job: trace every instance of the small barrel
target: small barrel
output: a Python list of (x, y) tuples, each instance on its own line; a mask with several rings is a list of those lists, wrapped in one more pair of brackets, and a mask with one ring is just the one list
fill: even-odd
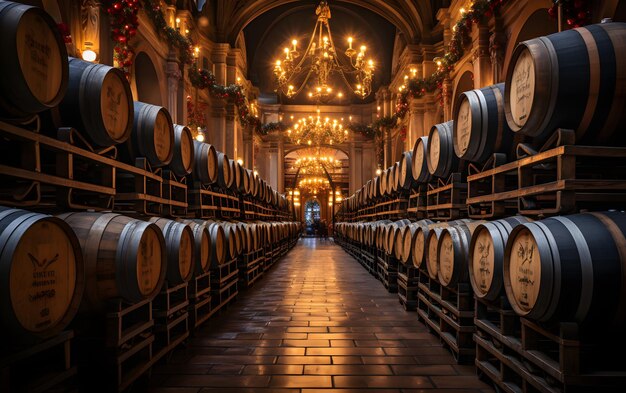
[(190, 227), (186, 224), (164, 218), (160, 218), (154, 217), (149, 220), (161, 229), (165, 239), (165, 245), (167, 256), (167, 264), (166, 279), (171, 287), (190, 281), (194, 273), (195, 254), (193, 233)]
[(512, 130), (527, 136), (546, 139), (558, 128), (576, 130), (576, 144), (608, 144), (616, 141), (622, 144), (626, 139), (624, 128), (626, 121), (625, 103), (626, 99), (626, 23), (611, 22), (582, 27), (522, 42), (514, 49), (506, 77), (505, 98), (505, 112), (507, 123)]
[(59, 216), (73, 229), (79, 240), (85, 263), (85, 295), (80, 309), (87, 311), (102, 311), (110, 299), (122, 299), (129, 303), (136, 303), (145, 299), (153, 299), (160, 290), (165, 279), (167, 262), (166, 257), (165, 241), (162, 232), (158, 226), (154, 224), (113, 213), (66, 213)]
[(427, 182), (431, 180), (431, 175), (428, 169), (427, 159), (428, 155), (428, 136), (422, 136), (416, 140), (413, 149), (411, 157), (412, 159), (412, 176), (415, 182), (422, 184)]
[(626, 285), (623, 280), (626, 269), (626, 214), (621, 212), (598, 212), (551, 218), (519, 225), (512, 230), (505, 249), (503, 270), (506, 295), (514, 311), (521, 316), (542, 322), (557, 321), (574, 322), (584, 326), (596, 328), (603, 333), (610, 331), (623, 332), (626, 325)]
[(217, 183), (221, 188), (226, 189), (230, 188), (232, 181), (231, 172), (231, 168), (228, 156), (222, 152), (217, 152), (217, 160), (218, 168), (217, 172), (218, 174), (217, 179)]
[(134, 115), (134, 104), (130, 86), (123, 72), (116, 68), (101, 64), (96, 64), (71, 57), (69, 63), (69, 84), (67, 92), (59, 107), (62, 126), (70, 126), (76, 129), (94, 144), (98, 146), (107, 147), (126, 142), (132, 134)]
[(431, 128), (428, 138), (428, 148), (427, 163), (430, 174), (445, 179), (453, 172), (458, 169), (459, 164), (459, 160), (454, 152), (453, 143), (453, 135), (452, 130), (454, 121), (449, 121), (445, 123), (437, 124)]
[(194, 145), (194, 140), (190, 130), (188, 127), (180, 125), (174, 125), (174, 151), (172, 159), (168, 167), (178, 176), (185, 176), (193, 172), (195, 160), (194, 154), (195, 152)]
[(167, 165), (171, 162), (174, 152), (174, 133), (172, 120), (168, 111), (162, 107), (135, 101), (134, 106), (134, 119), (131, 137), (126, 143), (126, 148), (120, 151), (125, 154), (126, 160), (134, 164), (135, 158), (141, 157), (145, 157), (152, 167), (159, 167)]
[(24, 210), (0, 207), (0, 295), (0, 327), (2, 331), (10, 333), (6, 340), (23, 339), (30, 342), (32, 338), (47, 338), (59, 333), (72, 321), (79, 307), (85, 286), (84, 262), (78, 239), (70, 227), (63, 221), (58, 218)]
[(503, 153), (511, 157), (514, 151), (513, 140), (514, 134), (509, 127), (504, 115), (504, 83), (494, 85), (469, 91), (460, 94), (455, 105), (453, 117), (454, 121), (453, 131), (454, 150), (456, 155), (461, 159), (477, 163), (483, 163), (494, 153)]
[(218, 160), (217, 153), (214, 147), (207, 143), (199, 142), (194, 140), (194, 154), (195, 164), (193, 167), (193, 177), (205, 186), (217, 182), (218, 176)]
[(502, 267), (504, 256), (505, 247), (510, 233), (516, 226), (523, 223), (530, 222), (528, 218), (521, 216), (515, 216), (480, 224), (472, 235), (469, 251), (469, 265), (468, 267), (470, 282), (476, 297), (482, 299), (493, 301), (497, 299), (502, 295), (503, 289), (503, 278)]
[(211, 241), (208, 229), (204, 222), (200, 223), (193, 220), (179, 219), (179, 221), (188, 225), (192, 230), (194, 238), (194, 260), (195, 262), (193, 271), (196, 276), (204, 273), (209, 270), (211, 261)]
[(10, 118), (22, 118), (57, 106), (64, 97), (68, 84), (68, 61), (66, 48), (55, 22), (43, 9), (7, 1), (0, 1), (0, 52), (3, 56), (2, 73), (0, 80), (0, 114)]

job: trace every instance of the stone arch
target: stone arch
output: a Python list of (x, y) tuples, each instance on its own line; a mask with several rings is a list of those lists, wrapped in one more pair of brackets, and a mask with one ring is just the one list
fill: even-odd
[(452, 97), (451, 96), (450, 114), (447, 114), (447, 120), (451, 119), (452, 114), (454, 106), (460, 94), (466, 91), (472, 90), (475, 88), (474, 84), (474, 80), (473, 69), (471, 64), (468, 63), (462, 67), (458, 73), (454, 81), (454, 87)]
[(161, 93), (159, 78), (157, 74), (157, 70), (150, 56), (145, 52), (140, 52), (135, 56), (134, 67), (134, 79), (136, 91), (136, 97), (138, 101), (146, 102), (155, 105), (163, 106), (163, 96)]

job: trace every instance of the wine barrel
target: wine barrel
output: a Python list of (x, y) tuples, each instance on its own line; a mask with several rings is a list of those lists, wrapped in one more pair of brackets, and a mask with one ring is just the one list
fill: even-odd
[(225, 153), (217, 151), (217, 157), (218, 169), (217, 184), (224, 189), (230, 188), (232, 182), (231, 169), (230, 162), (228, 157)]
[(431, 128), (428, 138), (428, 146), (427, 163), (430, 174), (439, 177), (446, 179), (451, 173), (458, 169), (459, 164), (459, 160), (454, 152), (452, 128), (454, 121), (449, 121), (445, 123), (437, 124)]
[(470, 242), (474, 231), (477, 226), (486, 221), (473, 221), (471, 222), (459, 222), (444, 229), (439, 237), (437, 247), (437, 257), (438, 265), (437, 274), (439, 282), (444, 286), (453, 288), (459, 283), (467, 283), (469, 279), (468, 264)]
[(226, 260), (227, 262), (237, 257), (237, 234), (234, 228), (223, 223), (218, 224), (223, 228), (224, 234), (224, 242), (226, 250)]
[(453, 130), (454, 153), (461, 159), (477, 163), (483, 163), (495, 153), (503, 153), (511, 157), (514, 151), (513, 140), (514, 134), (509, 127), (504, 116), (504, 82), (494, 85), (461, 93), (456, 101), (453, 117), (454, 121)]
[(0, 1), (0, 42), (0, 52), (3, 56), (2, 71), (3, 76), (0, 80), (0, 114), (10, 118), (22, 118), (57, 106), (64, 97), (68, 84), (68, 61), (66, 48), (55, 22), (45, 11), (40, 8), (7, 1)]
[(411, 223), (409, 219), (401, 219), (388, 226), (388, 228), (385, 240), (383, 246), (387, 254), (392, 255), (394, 254), (394, 249), (396, 242), (398, 236), (400, 231), (400, 228), (405, 226)]
[(195, 150), (193, 137), (188, 127), (180, 125), (174, 125), (174, 150), (172, 160), (169, 165), (169, 168), (178, 176), (185, 176), (193, 172), (194, 166), (194, 156)]
[(251, 193), (251, 189), (252, 183), (251, 179), (252, 175), (252, 171), (248, 169), (244, 168), (242, 168), (242, 185), (243, 187), (242, 191), (244, 195), (250, 195)]
[(67, 91), (59, 106), (60, 125), (76, 128), (83, 135), (94, 144), (98, 146), (107, 147), (126, 142), (131, 135), (133, 127), (134, 106), (131, 89), (123, 72), (116, 68), (101, 64), (97, 64), (70, 57), (69, 62), (69, 79)]
[(174, 135), (173, 124), (169, 113), (165, 108), (141, 102), (135, 101), (134, 106), (134, 115), (133, 128), (131, 137), (126, 143), (126, 148), (121, 150), (128, 162), (134, 164), (136, 157), (145, 157), (152, 167), (159, 167), (167, 165), (171, 162), (174, 152)]
[(437, 253), (438, 247), (439, 239), (445, 227), (441, 226), (435, 226), (429, 231), (427, 239), (426, 238), (425, 256), (427, 272), (430, 278), (434, 280), (438, 280), (438, 268), (439, 270), (438, 251)]
[(229, 162), (231, 177), (232, 179), (230, 187), (232, 191), (238, 191), (241, 185), (242, 180), (241, 177), (240, 167), (237, 161), (230, 159), (229, 158)]
[(77, 237), (68, 225), (58, 218), (24, 210), (0, 207), (0, 295), (0, 330), (11, 333), (6, 339), (11, 340), (17, 339), (46, 338), (51, 337), (63, 330), (73, 319), (79, 307), (85, 286), (84, 261)]
[(426, 183), (431, 180), (431, 175), (428, 168), (427, 162), (428, 152), (427, 148), (428, 144), (428, 136), (422, 136), (416, 140), (413, 149), (411, 157), (412, 159), (412, 174), (414, 181), (421, 184)]
[(394, 254), (395, 258), (403, 264), (406, 264), (404, 242), (408, 232), (409, 236), (415, 231), (415, 227), (413, 223), (411, 223), (400, 228), (396, 237), (396, 242), (394, 246)]
[(193, 167), (193, 177), (205, 186), (217, 182), (218, 176), (218, 159), (216, 150), (212, 145), (194, 140), (194, 155), (195, 163)]
[(515, 216), (480, 224), (476, 229), (472, 236), (469, 251), (469, 267), (468, 267), (470, 282), (476, 297), (491, 301), (498, 299), (501, 295), (503, 291), (503, 279), (502, 266), (505, 248), (509, 235), (513, 228), (520, 224), (531, 221), (524, 216)]
[(411, 245), (411, 260), (414, 267), (418, 268), (422, 268), (423, 264), (425, 260), (427, 244), (426, 242), (431, 228), (438, 225), (441, 226), (441, 224), (434, 223), (433, 221), (427, 219), (421, 220), (415, 223), (417, 226), (412, 236)]
[(608, 144), (617, 140), (621, 143), (625, 141), (624, 125), (626, 121), (626, 30), (626, 24), (615, 22), (582, 27), (522, 42), (514, 50), (507, 73), (504, 99), (506, 120), (512, 131), (544, 140), (558, 128), (575, 129), (577, 144)]
[(103, 311), (109, 299), (122, 299), (129, 303), (136, 303), (145, 299), (153, 299), (160, 290), (165, 279), (167, 263), (164, 237), (159, 227), (155, 224), (112, 213), (66, 213), (59, 216), (73, 229), (79, 240), (85, 263), (85, 292), (81, 308), (86, 311)]
[(412, 171), (413, 167), (412, 160), (412, 151), (407, 151), (402, 154), (400, 161), (398, 175), (398, 187), (404, 189), (410, 189), (415, 181), (413, 177)]
[(397, 189), (396, 184), (396, 174), (398, 166), (398, 162), (396, 162), (389, 168), (389, 172), (387, 178), (387, 185), (386, 187), (388, 195), (393, 195)]
[(209, 232), (211, 244), (211, 267), (217, 267), (225, 263), (229, 259), (226, 241), (224, 228), (217, 223), (213, 222), (204, 222)]
[(624, 280), (626, 269), (626, 214), (619, 212), (598, 212), (551, 218), (519, 225), (512, 230), (506, 245), (503, 270), (505, 288), (508, 300), (516, 313), (527, 318), (540, 321), (566, 321), (599, 328), (604, 334), (611, 328), (622, 333), (626, 325), (626, 285)]
[(148, 221), (155, 224), (161, 229), (165, 240), (165, 245), (167, 261), (166, 280), (170, 286), (175, 286), (189, 281), (192, 277), (194, 273), (195, 254), (193, 233), (190, 227), (186, 224), (164, 218), (153, 217)]
[(193, 270), (195, 276), (205, 273), (209, 270), (211, 261), (211, 241), (208, 229), (204, 222), (200, 223), (194, 220), (180, 219), (178, 221), (186, 224), (191, 228), (194, 238), (194, 260), (195, 262)]
[(389, 169), (386, 169), (382, 171), (380, 178), (379, 188), (379, 192), (380, 196), (386, 196), (387, 194), (387, 185), (388, 179)]

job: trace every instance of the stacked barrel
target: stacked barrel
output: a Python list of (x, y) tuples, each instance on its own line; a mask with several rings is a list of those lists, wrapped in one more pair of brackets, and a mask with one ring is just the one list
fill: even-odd
[[(473, 362), (483, 375), (504, 391), (525, 391), (531, 387), (547, 391), (596, 389), (619, 392), (626, 380), (626, 364), (619, 354), (626, 346), (622, 334), (626, 319), (626, 286), (623, 279), (626, 268), (626, 195), (622, 192), (626, 177), (624, 103), (626, 58), (621, 55), (626, 37), (626, 24), (611, 22), (574, 29), (520, 43), (513, 53), (505, 83), (460, 93), (454, 107), (453, 121), (433, 126), (428, 137), (419, 138), (412, 152), (348, 198), (335, 232), (338, 242), (365, 266), (367, 253), (392, 255), (399, 263), (398, 286), (403, 265), (417, 269), (417, 298), (414, 303), (419, 317), (461, 361)], [(367, 209), (399, 195), (393, 191), (407, 185), (413, 195), (430, 182), (431, 191), (448, 176), (456, 172), (467, 190), (466, 213), (453, 221), (407, 209), (405, 214), (389, 217), (373, 214)], [(409, 181), (405, 169), (411, 167)]]
[[(0, 0), (0, 46), (6, 59), (0, 84), (0, 180), (0, 275), (2, 282), (0, 330), (5, 338), (0, 357), (3, 387), (9, 391), (65, 390), (75, 375), (90, 388), (96, 383), (106, 390), (122, 390), (189, 336), (189, 332), (237, 296), (238, 270), (246, 254), (255, 253), (264, 267), (266, 244), (272, 252), (272, 263), (293, 247), (300, 233), (300, 225), (289, 220), (287, 199), (252, 171), (206, 143), (197, 142), (187, 126), (174, 124), (167, 108), (134, 100), (128, 80), (120, 69), (69, 57), (55, 21), (41, 8)], [(196, 188), (211, 196), (209, 214), (187, 200)], [(244, 214), (243, 199), (264, 208), (264, 217)], [(39, 375), (32, 370), (60, 369), (57, 375)], [(222, 298), (224, 284), (230, 285), (227, 299)], [(70, 358), (70, 343), (74, 344), (76, 355)], [(37, 359), (59, 363), (39, 365)], [(77, 369), (73, 358), (85, 365)], [(29, 370), (22, 370), (25, 358)]]

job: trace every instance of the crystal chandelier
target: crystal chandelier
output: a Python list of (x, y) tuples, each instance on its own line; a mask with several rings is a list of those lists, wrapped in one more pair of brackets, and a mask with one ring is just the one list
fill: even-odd
[(295, 162), (292, 169), (298, 169), (302, 175), (324, 175), (327, 173), (333, 173), (337, 170), (341, 169), (342, 165), (341, 161), (334, 157), (335, 149), (326, 149), (317, 147), (319, 148), (306, 149), (302, 154)]
[[(281, 92), (290, 98), (299, 94), (305, 87), (310, 78), (315, 74), (317, 86), (307, 95), (319, 102), (326, 102), (334, 97), (334, 89), (329, 83), (329, 77), (334, 73), (339, 74), (342, 80), (355, 95), (362, 99), (370, 95), (374, 63), (371, 59), (365, 60), (366, 46), (362, 45), (359, 51), (353, 49), (353, 37), (347, 39), (349, 47), (345, 52), (346, 59), (342, 61), (338, 55), (331, 33), (329, 23), (331, 16), (330, 8), (327, 1), (321, 1), (316, 9), (317, 21), (309, 42), (303, 56), (298, 51), (298, 41), (294, 39), (291, 43), (292, 47), (285, 47), (283, 51), (285, 56), (282, 60), (276, 60), (274, 72), (276, 87), (275, 92)], [(352, 78), (355, 82), (354, 88), (348, 80)], [(343, 93), (339, 92), (337, 96), (342, 97)]]
[(328, 117), (322, 118), (318, 109), (318, 115), (315, 117), (311, 116), (299, 119), (293, 126), (287, 130), (287, 135), (292, 143), (300, 145), (317, 146), (339, 144), (345, 141), (348, 136), (348, 130), (343, 125), (342, 120), (332, 119)]
[(322, 191), (330, 189), (330, 184), (328, 179), (324, 177), (305, 177), (299, 181), (298, 186), (300, 190), (306, 191), (310, 194), (317, 194)]

